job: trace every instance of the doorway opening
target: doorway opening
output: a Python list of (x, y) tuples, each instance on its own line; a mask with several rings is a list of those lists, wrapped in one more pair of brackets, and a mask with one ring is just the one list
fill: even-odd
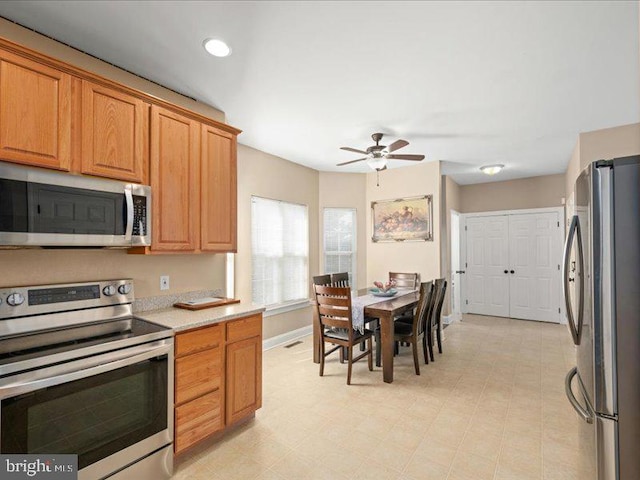
[(460, 252), (461, 248), (460, 221), (460, 213), (451, 209), (451, 214), (450, 223), (451, 227), (450, 242), (450, 276), (451, 280), (450, 299), (451, 321), (458, 321), (462, 319), (461, 298), (461, 275), (464, 271), (461, 267), (461, 257)]

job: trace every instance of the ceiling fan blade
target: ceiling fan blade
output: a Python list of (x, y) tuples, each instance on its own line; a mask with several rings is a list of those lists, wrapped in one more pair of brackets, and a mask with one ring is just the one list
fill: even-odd
[(349, 147), (340, 147), (340, 149), (347, 151), (363, 154), (367, 155), (367, 152), (365, 151)]
[(410, 154), (399, 154), (393, 155), (395, 154), (386, 155), (387, 160), (388, 159), (403, 160), (420, 161), (422, 160), (426, 157), (424, 155)]
[(404, 140), (397, 140), (388, 146), (386, 149), (388, 152), (392, 152), (409, 145), (409, 142), (408, 142)]
[(342, 166), (366, 160), (369, 158), (367, 157), (363, 158), (362, 158), (354, 160), (341, 163), (340, 163), (335, 166)]

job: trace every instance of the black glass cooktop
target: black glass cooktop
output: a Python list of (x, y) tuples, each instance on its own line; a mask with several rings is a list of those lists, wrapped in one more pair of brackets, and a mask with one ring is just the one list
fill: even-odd
[[(174, 336), (171, 329), (133, 317), (129, 317), (121, 319), (78, 325), (68, 328), (50, 330), (28, 335), (21, 335), (0, 340), (0, 377), (17, 371), (28, 370), (28, 365), (41, 367), (107, 351), (126, 347), (159, 339)], [(24, 364), (26, 368), (18, 368), (18, 364)]]

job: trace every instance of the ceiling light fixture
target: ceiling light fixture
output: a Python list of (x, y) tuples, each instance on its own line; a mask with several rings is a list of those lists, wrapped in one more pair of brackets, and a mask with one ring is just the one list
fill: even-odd
[(203, 41), (203, 46), (208, 53), (214, 56), (219, 57), (228, 57), (231, 53), (231, 48), (222, 40), (215, 38), (210, 38)]
[(490, 175), (494, 175), (498, 173), (504, 168), (504, 164), (496, 164), (492, 165), (489, 165), (480, 167), (480, 170), (485, 174)]
[(371, 157), (367, 162), (368, 166), (374, 170), (378, 170), (378, 171), (384, 168), (387, 164), (387, 159), (381, 156), (379, 157)]

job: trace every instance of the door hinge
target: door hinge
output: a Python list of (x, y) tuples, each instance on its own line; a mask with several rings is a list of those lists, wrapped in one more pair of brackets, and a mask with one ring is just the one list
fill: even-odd
[(465, 300), (465, 304), (468, 305), (468, 300)]
[(557, 225), (558, 229), (560, 227), (560, 223), (558, 220)]
[(465, 228), (465, 231), (467, 231), (467, 226), (463, 227)]
[(558, 270), (562, 269), (561, 268), (560, 264), (558, 264), (557, 267)]
[(466, 261), (465, 263), (465, 268), (469, 267), (468, 266), (468, 264)]
[(559, 307), (558, 309), (558, 313), (561, 313), (561, 309)]

